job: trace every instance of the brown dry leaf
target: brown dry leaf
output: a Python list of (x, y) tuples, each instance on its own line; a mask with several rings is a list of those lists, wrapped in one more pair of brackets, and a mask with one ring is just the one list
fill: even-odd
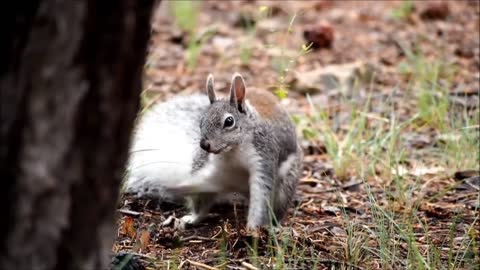
[(120, 230), (120, 234), (125, 235), (126, 235), (132, 239), (135, 239), (136, 235), (136, 231), (134, 227), (134, 221), (133, 217), (129, 216), (127, 216), (124, 220), (124, 221)]
[(145, 229), (141, 231), (137, 240), (133, 248), (136, 251), (141, 250), (145, 250), (148, 245), (149, 245), (150, 239), (150, 231), (147, 229)]

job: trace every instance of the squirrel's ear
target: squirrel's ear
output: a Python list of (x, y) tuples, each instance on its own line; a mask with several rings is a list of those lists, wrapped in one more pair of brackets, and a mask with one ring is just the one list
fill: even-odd
[(216, 101), (216, 97), (214, 89), (214, 79), (212, 74), (209, 74), (207, 80), (206, 86), (207, 90), (207, 94), (211, 104), (215, 102)]
[(232, 78), (232, 80), (230, 92), (230, 102), (233, 106), (237, 107), (240, 112), (245, 112), (245, 89), (246, 89), (244, 80), (242, 76), (238, 73), (235, 73)]

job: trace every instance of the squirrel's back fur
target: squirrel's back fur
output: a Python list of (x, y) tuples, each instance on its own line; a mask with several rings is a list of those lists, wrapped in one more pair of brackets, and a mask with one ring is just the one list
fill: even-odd
[(271, 93), (264, 90), (254, 88), (249, 90), (246, 97), (247, 99), (247, 104), (254, 108), (261, 118), (267, 120), (271, 120), (279, 117), (284, 115), (283, 109), (279, 104), (277, 100), (278, 98)]

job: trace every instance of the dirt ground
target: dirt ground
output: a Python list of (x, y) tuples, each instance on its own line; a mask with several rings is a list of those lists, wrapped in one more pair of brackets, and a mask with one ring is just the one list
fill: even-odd
[[(420, 52), (427, 66), (434, 61), (440, 61), (446, 75), (438, 83), (448, 83), (449, 111), (462, 110), (469, 117), (478, 119), (479, 109), (480, 51), (480, 5), (478, 1), (449, 1), (447, 16), (425, 15), (432, 2), (414, 1), (414, 9), (407, 18), (393, 19), (392, 12), (402, 9), (403, 1), (238, 1), (201, 1), (195, 33), (213, 32), (201, 41), (198, 56), (193, 67), (188, 65), (189, 43), (194, 35), (181, 32), (166, 1), (154, 13), (151, 38), (144, 78), (145, 107), (175, 95), (203, 91), (207, 74), (214, 73), (217, 89), (226, 94), (233, 72), (241, 72), (247, 85), (272, 90), (281, 82), (290, 85), (287, 97), (281, 101), (293, 115), (312, 115), (312, 109), (305, 94), (298, 92), (303, 74), (330, 66), (358, 63), (375, 75), (355, 91), (319, 90), (310, 93), (312, 102), (330, 116), (331, 129), (340, 137), (348, 134), (352, 106), (364, 107), (369, 102), (369, 128), (377, 128), (376, 119), (388, 119), (393, 107), (399, 121), (406, 121), (414, 116), (418, 105), (412, 80), (422, 69), (399, 72), (409, 60), (409, 52)], [(416, 269), (410, 264), (412, 247), (403, 235), (395, 233), (395, 223), (411, 233), (416, 249), (427, 258), (434, 253), (440, 263), (447, 263), (453, 254), (463, 254), (454, 269), (475, 269), (473, 262), (477, 262), (480, 242), (478, 189), (478, 167), (448, 167), (448, 163), (438, 161), (438, 127), (425, 126), (404, 130), (404, 145), (410, 154), (400, 163), (409, 173), (401, 174), (403, 186), (412, 188), (400, 189), (394, 176), (379, 169), (378, 174), (362, 174), (357, 166), (347, 167), (346, 172), (340, 176), (323, 137), (301, 137), (305, 158), (295, 206), (283, 222), (284, 230), (280, 233), (264, 229), (256, 239), (245, 231), (245, 205), (223, 205), (215, 207), (207, 220), (183, 232), (159, 225), (170, 215), (180, 216), (186, 211), (183, 206), (124, 196), (120, 200), (118, 210), (118, 235), (112, 250), (133, 252), (145, 267), (153, 269), (221, 269), (250, 269), (248, 263), (266, 269)], [(319, 24), (334, 32), (332, 46), (313, 50), (303, 55), (297, 53), (305, 42), (304, 32), (309, 29), (319, 29)], [(396, 255), (388, 264), (378, 252), (382, 249), (379, 219), (392, 224), (387, 235)], [(475, 248), (469, 253), (464, 250), (465, 233), (470, 227)], [(292, 60), (288, 70), (278, 71), (278, 59)], [(376, 210), (391, 213), (391, 218), (378, 219)], [(256, 17), (265, 5), (269, 15), (262, 18)], [(244, 24), (250, 20), (255, 23), (250, 33)], [(462, 149), (478, 157), (478, 149)], [(361, 164), (368, 168), (370, 160), (361, 160)], [(407, 217), (414, 222), (401, 224)], [(463, 178), (477, 182), (462, 182)], [(436, 247), (437, 253), (431, 251), (432, 246)], [(416, 173), (415, 169), (428, 171)]]

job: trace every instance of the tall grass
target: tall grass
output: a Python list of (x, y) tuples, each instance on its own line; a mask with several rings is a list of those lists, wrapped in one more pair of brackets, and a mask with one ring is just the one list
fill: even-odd
[[(368, 97), (364, 102), (365, 106), (360, 108), (352, 102), (346, 101), (344, 105), (351, 111), (349, 121), (344, 129), (337, 131), (331, 128), (335, 115), (329, 115), (326, 111), (318, 110), (310, 99), (310, 114), (293, 117), (304, 139), (321, 141), (324, 145), (338, 179), (349, 179), (353, 177), (362, 179), (368, 198), (369, 210), (373, 226), (359, 226), (355, 220), (350, 220), (345, 214), (347, 236), (344, 240), (344, 258), (348, 265), (364, 266), (376, 261), (380, 263), (382, 269), (456, 269), (463, 267), (470, 269), (478, 269), (478, 236), (478, 209), (474, 221), (463, 225), (468, 229), (459, 232), (459, 217), (455, 217), (443, 242), (439, 244), (428, 220), (419, 216), (420, 208), (424, 203), (433, 199), (441, 199), (442, 195), (428, 197), (424, 195), (424, 183), (421, 176), (413, 176), (406, 173), (405, 161), (412, 160), (422, 165), (436, 164), (446, 168), (443, 177), (449, 177), (455, 171), (469, 169), (479, 169), (480, 156), (479, 149), (479, 121), (478, 110), (472, 118), (470, 111), (453, 111), (448, 96), (448, 89), (456, 69), (438, 60), (431, 61), (420, 54), (409, 53), (404, 63), (399, 66), (399, 73), (408, 78), (410, 88), (406, 92), (414, 93), (416, 108), (407, 119), (398, 115), (392, 107), (389, 118), (371, 117), (374, 112), (370, 110), (372, 100)], [(424, 150), (420, 158), (416, 149), (405, 147), (404, 136), (410, 132), (433, 130), (434, 145)], [(385, 183), (382, 193), (372, 191), (371, 182), (381, 178)], [(374, 243), (364, 238), (366, 231)], [(453, 242), (462, 239), (455, 248)], [(407, 102), (411, 95), (404, 95)], [(451, 188), (441, 193), (446, 194)]]

